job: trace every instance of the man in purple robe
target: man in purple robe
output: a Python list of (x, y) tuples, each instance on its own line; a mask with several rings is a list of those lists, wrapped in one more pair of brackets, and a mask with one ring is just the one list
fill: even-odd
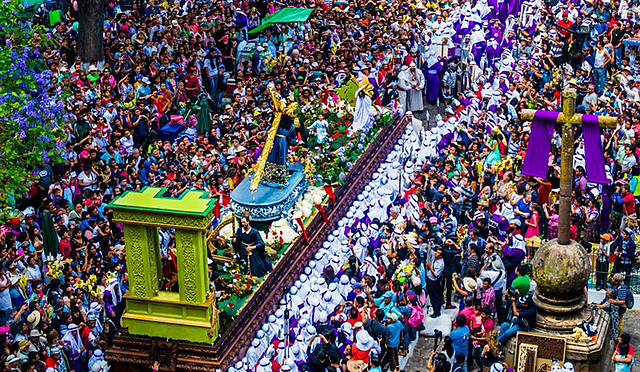
[(440, 94), (441, 86), (441, 73), (443, 69), (443, 65), (433, 49), (428, 52), (423, 68), (426, 83), (425, 84), (427, 99), (432, 104), (436, 103)]
[(503, 34), (504, 26), (499, 20), (495, 19), (491, 21), (490, 22), (488, 27), (489, 33), (488, 38), (490, 39), (492, 38), (499, 42), (502, 38)]
[(487, 43), (486, 55), (487, 57), (487, 68), (493, 68), (498, 60), (499, 60), (502, 52), (502, 48), (495, 39), (490, 39)]
[(484, 32), (478, 24), (474, 28), (470, 38), (470, 43), (472, 46), (472, 53), (476, 64), (480, 65), (481, 59), (485, 52), (487, 45)]

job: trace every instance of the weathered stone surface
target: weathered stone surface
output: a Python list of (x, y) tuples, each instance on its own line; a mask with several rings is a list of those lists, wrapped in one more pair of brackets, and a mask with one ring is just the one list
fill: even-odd
[(572, 241), (567, 245), (560, 245), (555, 239), (546, 243), (538, 249), (532, 262), (533, 272), (533, 278), (537, 285), (538, 291), (547, 298), (571, 301), (578, 297), (583, 296), (584, 290), (587, 283), (590, 270), (590, 264), (587, 252), (579, 243)]

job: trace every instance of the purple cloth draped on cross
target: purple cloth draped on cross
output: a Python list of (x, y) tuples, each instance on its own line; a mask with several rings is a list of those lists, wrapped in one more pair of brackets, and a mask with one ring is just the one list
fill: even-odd
[(542, 178), (546, 178), (548, 169), (548, 158), (555, 125), (559, 112), (538, 110), (535, 114), (532, 124), (531, 133), (525, 156), (523, 163), (522, 174)]
[[(559, 113), (554, 111), (550, 111), (538, 110), (535, 114), (532, 124), (531, 133), (523, 164), (522, 174), (546, 179), (548, 167), (548, 157), (552, 138)], [(583, 134), (585, 149), (585, 161), (587, 178), (589, 182), (607, 185), (609, 182), (606, 176), (601, 138), (601, 132), (597, 115), (582, 115), (582, 122)]]
[(597, 115), (582, 115), (582, 122), (583, 134), (585, 153), (585, 158), (587, 181), (605, 185), (609, 185), (609, 181), (606, 175), (601, 136), (601, 131)]

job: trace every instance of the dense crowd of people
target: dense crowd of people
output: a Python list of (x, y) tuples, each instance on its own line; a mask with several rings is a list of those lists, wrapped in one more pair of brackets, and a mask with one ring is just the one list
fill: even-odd
[[(518, 331), (531, 329), (536, 319), (530, 292), (530, 261), (540, 243), (558, 236), (559, 134), (553, 135), (547, 179), (528, 177), (519, 172), (532, 127), (518, 120), (517, 111), (524, 108), (559, 110), (563, 88), (576, 88), (578, 112), (620, 117), (620, 127), (603, 133), (603, 146), (609, 186), (592, 183), (586, 171), (584, 143), (577, 137), (570, 237), (596, 250), (596, 287), (607, 290), (607, 308), (614, 323), (611, 336), (622, 341), (615, 357), (628, 364), (629, 347), (622, 332), (626, 298), (636, 266), (636, 205), (640, 191), (638, 104), (640, 64), (633, 41), (640, 31), (635, 1), (583, 0), (571, 2), (456, 0), (440, 2), (354, 2), (290, 1), (285, 6), (315, 7), (309, 22), (276, 25), (250, 38), (248, 31), (285, 4), (199, 1), (128, 3), (107, 1), (104, 26), (105, 63), (83, 64), (76, 48), (78, 9), (76, 1), (46, 1), (36, 13), (35, 23), (49, 10), (60, 9), (65, 17), (49, 31), (53, 41), (41, 53), (54, 75), (69, 114), (62, 163), (43, 162), (35, 172), (37, 180), (17, 206), (23, 213), (3, 226), (0, 236), (0, 315), (3, 371), (107, 371), (104, 349), (119, 328), (127, 284), (124, 234), (111, 220), (106, 204), (121, 193), (151, 185), (167, 187), (169, 197), (193, 188), (226, 198), (260, 156), (273, 110), (267, 87), (272, 85), (283, 98), (293, 95), (302, 107), (321, 98), (353, 76), (368, 79), (374, 87), (372, 101), (405, 115), (411, 124), (403, 146), (392, 153), (340, 227), (307, 268), (282, 306), (295, 302), (290, 332), (283, 332), (285, 311), (276, 312), (257, 335), (244, 359), (234, 366), (234, 370), (365, 370), (394, 369), (428, 316), (439, 318), (442, 309), (459, 308), (442, 352), (433, 355), (426, 368), (431, 371), (461, 371), (484, 367), (494, 372), (505, 371), (500, 348)], [(193, 113), (203, 103), (211, 106), (212, 130), (198, 134)], [(171, 260), (172, 231), (159, 229), (163, 261)], [(161, 138), (161, 128), (171, 122), (186, 126), (178, 138)], [(55, 251), (45, 248), (45, 232), (50, 220), (60, 243)], [(428, 103), (445, 109), (431, 128), (418, 119), (428, 117)], [(372, 223), (345, 230), (366, 212)], [(57, 252), (64, 260), (51, 265)]]

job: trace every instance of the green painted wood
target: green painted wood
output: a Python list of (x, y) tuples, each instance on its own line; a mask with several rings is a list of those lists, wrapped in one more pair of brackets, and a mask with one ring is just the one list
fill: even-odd
[(206, 299), (209, 288), (208, 271), (205, 238), (203, 232), (199, 231), (176, 230), (175, 234), (176, 238), (177, 257), (178, 267), (180, 295), (180, 300), (184, 302), (199, 303), (203, 303)]
[(158, 277), (161, 267), (157, 230), (158, 228), (138, 225), (124, 225), (127, 253), (126, 257), (130, 288), (130, 292), (133, 296), (150, 298), (156, 296), (159, 290)]
[[(114, 212), (114, 220), (124, 223), (127, 252), (127, 264), (130, 287), (130, 291), (125, 295), (126, 309), (121, 321), (131, 334), (175, 339), (203, 343), (211, 343), (217, 338), (219, 325), (214, 297), (209, 299), (209, 285), (206, 242), (204, 232), (211, 222), (215, 200), (205, 197), (207, 193), (198, 191), (187, 191), (177, 199), (161, 197), (167, 189), (162, 188), (146, 187), (141, 192), (127, 192), (108, 205)], [(157, 226), (168, 226), (176, 228), (176, 255), (178, 266), (179, 293), (160, 291), (159, 280), (162, 274), (161, 259)]]
[(118, 209), (131, 209), (139, 211), (149, 211), (174, 214), (197, 216), (206, 216), (212, 211), (215, 205), (215, 199), (206, 197), (207, 192), (198, 190), (190, 190), (183, 192), (179, 198), (170, 198), (161, 196), (167, 191), (167, 188), (151, 187), (147, 186), (140, 191), (128, 191), (115, 199), (108, 205), (109, 208)]

